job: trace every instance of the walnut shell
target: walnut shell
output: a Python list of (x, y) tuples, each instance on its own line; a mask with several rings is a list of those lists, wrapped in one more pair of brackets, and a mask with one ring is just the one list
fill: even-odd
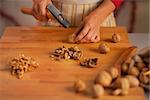
[(127, 91), (129, 89), (130, 85), (129, 80), (126, 78), (121, 78), (120, 83), (121, 81), (121, 88), (123, 91)]
[(102, 85), (102, 86), (106, 87), (110, 86), (111, 82), (112, 82), (112, 78), (110, 74), (106, 71), (101, 71), (96, 78), (95, 82)]
[(144, 72), (141, 72), (139, 76), (139, 79), (141, 83), (145, 84), (145, 85), (149, 83), (150, 80), (148, 76), (144, 75)]
[(117, 78), (119, 74), (119, 72), (117, 68), (113, 67), (111, 67), (108, 71), (110, 74), (112, 78), (113, 79)]
[(138, 68), (133, 66), (133, 67), (130, 68), (128, 72), (129, 75), (132, 75), (138, 77), (140, 72), (139, 72)]
[(145, 66), (146, 65), (142, 62), (138, 62), (134, 65), (140, 70), (142, 70)]
[(76, 92), (81, 92), (85, 91), (86, 87), (85, 83), (83, 81), (79, 80), (74, 83), (74, 88)]
[(128, 90), (130, 86), (129, 80), (126, 78), (121, 78), (123, 77), (119, 78), (116, 80), (115, 81), (113, 85), (113, 88), (118, 88), (122, 89), (122, 91)]
[(137, 62), (143, 62), (142, 58), (138, 55), (135, 55), (133, 58), (134, 61)]
[(110, 49), (107, 44), (103, 43), (101, 44), (100, 44), (98, 49), (100, 53), (104, 54), (108, 54), (106, 53), (110, 52)]
[(75, 34), (71, 34), (68, 38), (68, 42), (71, 43), (75, 43), (75, 39), (76, 35)]
[(116, 96), (121, 94), (122, 90), (121, 89), (117, 89), (113, 91), (112, 94)]
[(103, 86), (99, 84), (95, 84), (93, 87), (93, 97), (95, 98), (99, 98), (104, 95), (104, 87)]
[(139, 80), (134, 76), (128, 75), (125, 77), (129, 80), (130, 86), (131, 87), (138, 87), (140, 83)]
[(119, 34), (113, 34), (112, 37), (112, 42), (117, 43), (121, 41), (121, 38)]
[(129, 64), (125, 63), (126, 64), (122, 64), (121, 69), (122, 72), (126, 74), (127, 73), (129, 68)]
[(121, 92), (121, 96), (122, 94), (124, 96), (129, 94), (129, 91), (128, 90), (124, 90)]

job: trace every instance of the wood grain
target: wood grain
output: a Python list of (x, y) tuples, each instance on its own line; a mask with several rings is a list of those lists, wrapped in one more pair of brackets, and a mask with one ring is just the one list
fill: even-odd
[[(72, 28), (67, 29), (55, 27), (47, 28), (49, 27), (7, 27), (0, 41), (0, 99), (3, 100), (89, 100), (93, 99), (89, 91), (88, 93), (84, 94), (76, 94), (72, 88), (75, 80), (80, 79), (86, 82), (89, 90), (93, 83), (93, 81), (98, 72), (98, 71), (112, 67), (112, 66), (125, 49), (131, 46), (128, 39), (128, 35), (125, 28), (121, 27), (111, 28), (101, 28), (100, 32), (101, 34), (101, 42), (107, 42), (111, 49), (111, 52), (107, 54), (99, 54), (97, 50), (99, 43), (83, 44), (68, 44), (66, 41), (68, 35), (73, 33), (76, 29)], [(76, 45), (82, 50), (85, 57), (99, 57), (97, 68), (93, 68), (91, 69), (80, 67), (78, 61), (74, 61), (70, 60), (66, 61), (54, 61), (49, 58), (50, 53), (56, 48), (63, 45), (68, 47)], [(33, 72), (26, 73), (21, 81), (15, 77), (10, 75), (10, 70), (8, 66), (8, 61), (13, 57), (17, 56), (19, 54), (25, 54), (26, 56), (30, 56), (36, 59), (40, 63), (40, 67)], [(145, 100), (143, 88), (131, 88), (128, 96), (113, 96), (109, 94), (109, 91), (106, 91), (104, 96), (100, 99), (103, 100), (134, 100), (132, 99), (139, 100)], [(113, 33), (117, 33), (121, 35), (122, 38), (121, 42), (116, 44), (111, 42), (110, 40)]]

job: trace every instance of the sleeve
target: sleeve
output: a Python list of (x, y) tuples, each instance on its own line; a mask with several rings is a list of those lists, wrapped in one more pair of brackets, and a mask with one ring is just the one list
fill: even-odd
[(112, 1), (116, 7), (117, 8), (121, 7), (120, 6), (124, 0), (112, 0)]

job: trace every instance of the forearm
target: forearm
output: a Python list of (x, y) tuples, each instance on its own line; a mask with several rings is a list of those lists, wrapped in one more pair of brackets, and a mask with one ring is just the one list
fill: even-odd
[(115, 9), (116, 8), (112, 1), (110, 0), (105, 0), (101, 3), (103, 4), (99, 4), (101, 5), (97, 7), (99, 8), (97, 8), (91, 13), (93, 13), (92, 16), (94, 13), (95, 17), (97, 17), (101, 23), (102, 22), (106, 19), (106, 17), (112, 13)]

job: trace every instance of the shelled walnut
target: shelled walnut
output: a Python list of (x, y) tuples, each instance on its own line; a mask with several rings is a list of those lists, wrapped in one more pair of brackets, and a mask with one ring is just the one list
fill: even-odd
[(9, 65), (11, 69), (11, 74), (16, 76), (16, 77), (20, 79), (21, 78), (22, 78), (24, 73), (27, 72), (34, 71), (32, 70), (36, 69), (39, 65), (34, 59), (30, 57), (26, 57), (25, 55), (19, 55), (19, 56), (12, 59), (9, 63)]
[(120, 42), (121, 38), (119, 34), (113, 34), (112, 37), (112, 42), (116, 43)]
[(100, 44), (98, 48), (99, 52), (103, 54), (107, 54), (109, 51), (110, 53), (110, 49), (108, 45), (104, 43), (103, 43), (101, 44)]
[(62, 47), (60, 47), (56, 49), (55, 50), (52, 54), (51, 57), (56, 60), (57, 60), (66, 59), (64, 60), (70, 59), (79, 60), (81, 58), (82, 54), (81, 50), (77, 47), (76, 46), (67, 48), (64, 46)]
[(85, 59), (79, 63), (81, 64), (79, 65), (91, 68), (94, 68), (97, 64), (98, 58), (91, 58), (87, 59)]

